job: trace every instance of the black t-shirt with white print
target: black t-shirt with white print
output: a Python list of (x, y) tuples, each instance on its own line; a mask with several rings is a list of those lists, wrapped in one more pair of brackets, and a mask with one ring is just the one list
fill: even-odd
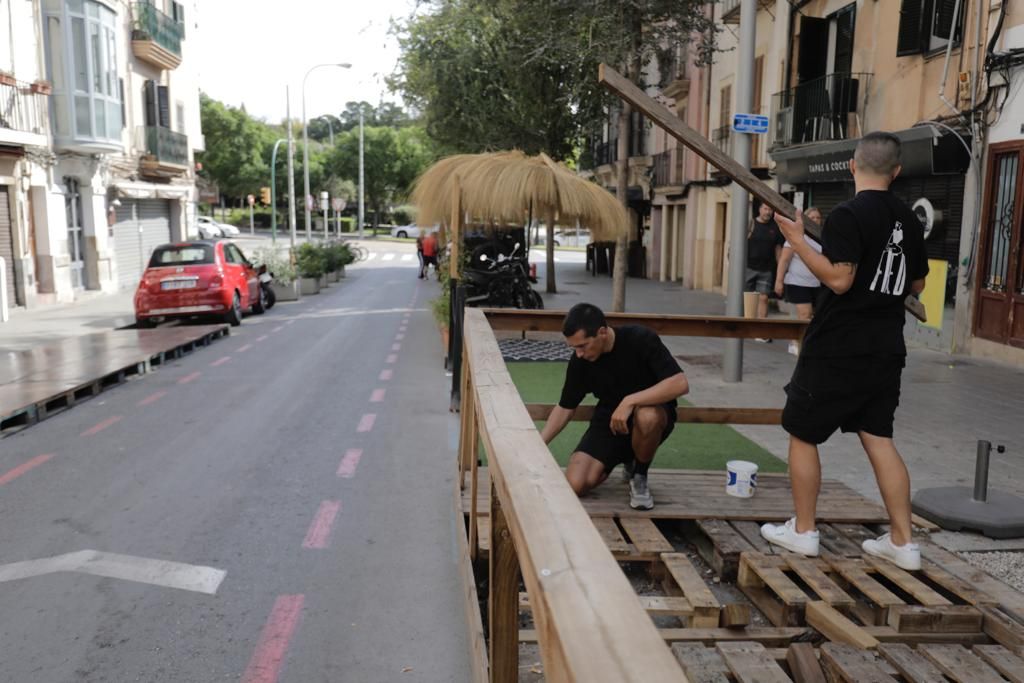
[(905, 320), (904, 299), (912, 290), (912, 283), (929, 273), (922, 226), (911, 209), (889, 191), (865, 190), (838, 206), (830, 213), (823, 230), (823, 253), (833, 263), (854, 263), (857, 267), (852, 287), (840, 296), (826, 288), (807, 330), (801, 354), (808, 357), (835, 357), (877, 355), (906, 355), (903, 328)]
[[(614, 328), (615, 338), (613, 348), (592, 362), (573, 355), (568, 364), (559, 406), (571, 410), (576, 408), (588, 393), (593, 393), (598, 401), (592, 421), (608, 420), (625, 396), (647, 389), (663, 380), (682, 372), (678, 363), (665, 346), (657, 333), (646, 327), (633, 325)], [(675, 409), (678, 403), (674, 399), (664, 404)]]

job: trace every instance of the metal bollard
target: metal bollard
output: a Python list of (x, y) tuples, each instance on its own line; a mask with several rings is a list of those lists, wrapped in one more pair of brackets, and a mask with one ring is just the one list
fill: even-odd
[(991, 446), (991, 442), (984, 440), (979, 440), (977, 444), (977, 449), (973, 500), (984, 503), (987, 499), (988, 474)]

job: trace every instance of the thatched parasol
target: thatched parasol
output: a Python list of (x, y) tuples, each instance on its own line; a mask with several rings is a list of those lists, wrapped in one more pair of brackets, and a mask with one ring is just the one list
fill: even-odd
[(449, 222), (452, 214), (455, 176), (460, 180), (462, 210), (472, 221), (505, 225), (523, 226), (530, 216), (545, 218), (552, 217), (563, 225), (579, 225), (589, 228), (596, 240), (613, 240), (627, 229), (627, 216), (619, 201), (611, 194), (596, 184), (581, 178), (562, 164), (555, 162), (544, 153), (530, 158), (518, 150), (492, 153), (455, 155), (442, 159), (424, 172), (416, 182), (411, 201), (418, 207), (418, 222), (423, 225)]

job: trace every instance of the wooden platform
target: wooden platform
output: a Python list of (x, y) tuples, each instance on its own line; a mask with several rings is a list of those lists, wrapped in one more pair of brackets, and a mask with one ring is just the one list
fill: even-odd
[[(626, 485), (618, 482), (616, 473), (593, 493), (581, 499), (585, 508), (592, 518), (600, 517), (698, 520), (707, 519), (766, 522), (787, 520), (793, 515), (792, 501), (788, 478), (785, 474), (759, 474), (757, 494), (752, 498), (742, 499), (725, 494), (725, 473), (706, 471), (650, 469), (649, 484), (656, 503), (652, 511), (637, 511), (629, 508)], [(868, 500), (844, 484), (834, 481), (823, 481), (818, 506), (818, 518), (823, 521), (845, 523), (884, 523), (889, 520), (882, 507)], [(481, 466), (478, 470), (478, 512), (487, 516), (489, 488), (486, 468)], [(463, 492), (462, 509), (470, 510), (468, 481)]]
[(150, 330), (115, 330), (69, 338), (28, 351), (14, 352), (0, 356), (0, 434), (12, 433), (95, 395), (133, 375), (142, 374), (169, 358), (176, 358), (229, 333), (228, 325), (184, 325)]

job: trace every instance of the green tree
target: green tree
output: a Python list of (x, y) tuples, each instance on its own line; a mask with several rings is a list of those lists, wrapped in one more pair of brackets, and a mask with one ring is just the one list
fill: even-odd
[(208, 179), (216, 182), (222, 194), (233, 204), (241, 205), (246, 195), (255, 192), (269, 180), (269, 159), (272, 145), (276, 138), (273, 130), (264, 123), (249, 116), (243, 107), (237, 108), (228, 106), (201, 93), (200, 98), (202, 127), (206, 143), (206, 150), (198, 155), (197, 161), (202, 163), (202, 175)]

